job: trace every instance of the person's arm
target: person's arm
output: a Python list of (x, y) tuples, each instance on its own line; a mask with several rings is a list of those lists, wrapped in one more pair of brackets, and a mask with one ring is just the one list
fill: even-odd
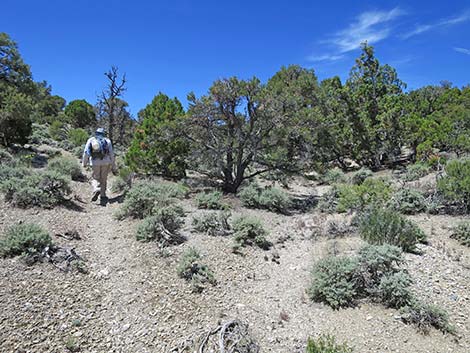
[(90, 161), (90, 157), (91, 157), (89, 153), (90, 149), (90, 147), (91, 139), (88, 139), (86, 144), (84, 150), (82, 158), (82, 166), (85, 167), (89, 165)]

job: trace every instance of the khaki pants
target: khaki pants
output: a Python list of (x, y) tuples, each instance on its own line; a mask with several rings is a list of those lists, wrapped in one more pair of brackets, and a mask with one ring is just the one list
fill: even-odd
[(93, 177), (92, 183), (93, 193), (99, 191), (101, 197), (106, 197), (107, 184), (107, 180), (108, 174), (111, 169), (111, 164), (103, 164), (105, 165), (92, 166), (92, 179)]

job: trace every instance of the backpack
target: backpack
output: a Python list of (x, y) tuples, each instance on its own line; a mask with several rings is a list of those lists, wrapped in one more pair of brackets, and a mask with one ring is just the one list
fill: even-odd
[(109, 151), (109, 145), (107, 139), (103, 137), (104, 138), (98, 137), (94, 137), (91, 142), (90, 145), (89, 151), (90, 156), (94, 159), (102, 159), (106, 157), (108, 155)]

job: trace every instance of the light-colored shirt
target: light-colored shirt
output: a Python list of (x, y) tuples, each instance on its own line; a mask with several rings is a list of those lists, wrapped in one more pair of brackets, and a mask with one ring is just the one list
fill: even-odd
[(111, 141), (107, 138), (103, 138), (107, 141), (108, 147), (108, 152), (102, 159), (98, 158), (94, 158), (90, 155), (91, 147), (92, 140), (97, 138), (96, 137), (92, 137), (88, 139), (83, 152), (82, 162), (83, 168), (90, 164), (91, 166), (95, 166), (106, 165), (111, 164), (114, 168), (115, 164), (115, 158)]

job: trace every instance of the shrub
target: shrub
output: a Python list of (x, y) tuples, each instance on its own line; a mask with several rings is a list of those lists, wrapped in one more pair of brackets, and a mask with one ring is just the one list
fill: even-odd
[(267, 241), (266, 237), (268, 233), (258, 219), (246, 216), (242, 216), (237, 218), (233, 221), (233, 227), (235, 238), (236, 245), (235, 246), (236, 248), (242, 246), (251, 245), (255, 245), (261, 247), (259, 248), (268, 249), (271, 245), (271, 243)]
[(0, 148), (0, 168), (7, 164), (13, 163), (14, 162), (14, 158), (13, 157), (6, 149)]
[(132, 182), (133, 174), (130, 169), (124, 166), (119, 169), (119, 173), (118, 175), (113, 182), (112, 186), (111, 188), (113, 192), (127, 193), (131, 188), (132, 186)]
[(54, 171), (45, 171), (43, 172), (35, 172), (24, 177), (12, 177), (0, 183), (0, 188), (5, 196), (5, 200), (10, 202), (14, 205), (20, 207), (25, 208), (33, 206), (38, 206), (46, 208), (50, 208), (65, 201), (65, 196), (71, 192), (70, 187), (70, 178)]
[(398, 308), (408, 305), (412, 302), (413, 298), (410, 288), (412, 281), (410, 276), (406, 273), (402, 271), (396, 273), (388, 274), (382, 277), (378, 289), (378, 295), (382, 303), (384, 303), (387, 307)]
[(59, 121), (60, 120), (55, 120), (50, 124), (48, 132), (51, 137), (51, 138), (57, 141), (61, 141), (65, 139), (66, 137), (66, 133), (65, 131), (63, 122)]
[(14, 166), (6, 165), (2, 164), (1, 166), (0, 164), (0, 183), (9, 179), (14, 178), (18, 178), (20, 179), (27, 176), (32, 174), (34, 172), (29, 168), (28, 168), (20, 166)]
[(366, 245), (361, 248), (358, 253), (358, 257), (360, 277), (367, 278), (367, 281), (362, 281), (365, 287), (377, 286), (383, 276), (398, 271), (398, 267), (403, 261), (401, 249), (397, 246), (386, 244), (381, 245)]
[(57, 172), (71, 177), (71, 179), (76, 181), (81, 179), (83, 176), (81, 168), (79, 164), (76, 160), (69, 157), (59, 157), (55, 158), (48, 163), (48, 169), (52, 170)]
[(204, 232), (212, 236), (222, 235), (226, 235), (230, 230), (230, 226), (228, 222), (228, 218), (232, 215), (228, 212), (211, 212), (209, 213), (205, 213), (198, 216), (193, 217), (192, 225), (195, 230), (199, 232)]
[(389, 198), (392, 190), (390, 185), (386, 180), (369, 178), (359, 185), (339, 184), (333, 186), (331, 190), (321, 197), (318, 207), (324, 212), (337, 212), (342, 213), (351, 210), (361, 210), (370, 205), (383, 205)]
[(413, 181), (421, 178), (425, 176), (431, 172), (430, 168), (427, 164), (420, 162), (416, 162), (418, 163), (412, 164), (407, 166), (405, 175), (404, 176), (404, 180), (407, 181)]
[(261, 188), (254, 183), (252, 183), (240, 191), (239, 196), (244, 206), (252, 208), (256, 208), (267, 209), (274, 212), (282, 213), (286, 213), (291, 206), (291, 201), (289, 196), (281, 189), (275, 187)]
[(390, 200), (387, 205), (390, 208), (401, 213), (406, 214), (413, 214), (426, 211), (427, 209), (427, 203), (425, 198), (422, 192), (418, 190), (414, 189), (407, 188), (403, 188), (396, 192)]
[(358, 266), (357, 259), (344, 257), (329, 257), (319, 261), (314, 267), (312, 273), (312, 283), (309, 289), (309, 294), (312, 300), (325, 303), (335, 309), (352, 305), (357, 295), (355, 279)]
[(89, 135), (87, 131), (81, 128), (77, 128), (69, 130), (68, 134), (68, 138), (74, 147), (79, 147), (83, 145), (87, 142)]
[(413, 222), (408, 220), (398, 213), (392, 210), (377, 207), (373, 207), (361, 217), (359, 228), (360, 235), (363, 239), (372, 244), (389, 244), (397, 246), (408, 252), (417, 252), (416, 245), (419, 242), (424, 242), (426, 237), (423, 231)]
[(85, 149), (85, 145), (83, 145), (79, 147), (75, 147), (72, 151), (72, 153), (76, 158), (81, 159), (82, 159), (84, 150)]
[(51, 141), (51, 137), (47, 128), (47, 126), (34, 123), (32, 125), (32, 133), (29, 139), (30, 143), (39, 145), (44, 144), (50, 145), (54, 143)]
[(401, 309), (402, 319), (405, 323), (415, 324), (424, 333), (428, 333), (430, 328), (433, 327), (440, 330), (445, 333), (450, 333), (454, 332), (454, 328), (450, 325), (447, 312), (446, 311), (434, 305), (421, 303), (415, 300), (410, 306), (406, 306)]
[(177, 233), (177, 232), (185, 222), (182, 218), (184, 214), (183, 210), (177, 206), (170, 206), (159, 209), (156, 214), (145, 218), (138, 227), (136, 235), (137, 240), (146, 242), (151, 241), (157, 241), (162, 247), (170, 245), (179, 244), (183, 242), (184, 238)]
[(437, 187), (439, 192), (441, 192), (447, 200), (454, 202), (460, 206), (468, 212), (470, 211), (470, 158), (453, 160), (448, 162), (445, 168), (445, 176), (438, 180)]
[(353, 175), (351, 179), (351, 183), (355, 185), (359, 185), (361, 184), (367, 179), (373, 176), (373, 172), (372, 171), (368, 169), (363, 167), (353, 174)]
[(148, 182), (143, 181), (132, 187), (127, 194), (123, 204), (116, 216), (119, 218), (129, 217), (142, 219), (152, 214), (154, 210), (166, 207), (175, 203), (177, 198), (185, 197), (187, 193), (187, 188), (179, 184), (163, 182)]
[(338, 344), (333, 336), (325, 335), (327, 336), (321, 336), (315, 339), (309, 338), (307, 344), (306, 353), (351, 353), (354, 351), (349, 347), (345, 344)]
[(321, 177), (322, 182), (328, 184), (344, 183), (347, 179), (345, 175), (341, 169), (337, 168), (333, 168), (326, 171)]
[(52, 240), (48, 233), (41, 227), (39, 225), (27, 223), (14, 225), (6, 230), (5, 238), (0, 241), (0, 255), (3, 257), (11, 257), (21, 255), (33, 255), (42, 251), (46, 247), (52, 245)]
[(200, 193), (196, 196), (196, 200), (198, 207), (198, 208), (205, 209), (211, 209), (215, 210), (220, 209), (226, 209), (227, 207), (228, 206), (221, 201), (222, 195), (222, 193), (218, 191), (213, 191), (215, 192), (206, 193), (204, 192)]
[(260, 195), (262, 189), (256, 183), (252, 182), (241, 190), (238, 195), (244, 206), (251, 208), (255, 208), (259, 206), (259, 193)]
[(178, 265), (177, 270), (178, 276), (192, 282), (191, 283), (194, 290), (199, 292), (203, 290), (205, 283), (215, 284), (215, 279), (213, 274), (211, 270), (205, 265), (200, 263), (201, 256), (198, 251), (194, 248), (189, 248), (183, 255)]
[(470, 221), (469, 221), (458, 224), (458, 225), (452, 229), (451, 238), (458, 240), (461, 244), (466, 246), (470, 246)]

